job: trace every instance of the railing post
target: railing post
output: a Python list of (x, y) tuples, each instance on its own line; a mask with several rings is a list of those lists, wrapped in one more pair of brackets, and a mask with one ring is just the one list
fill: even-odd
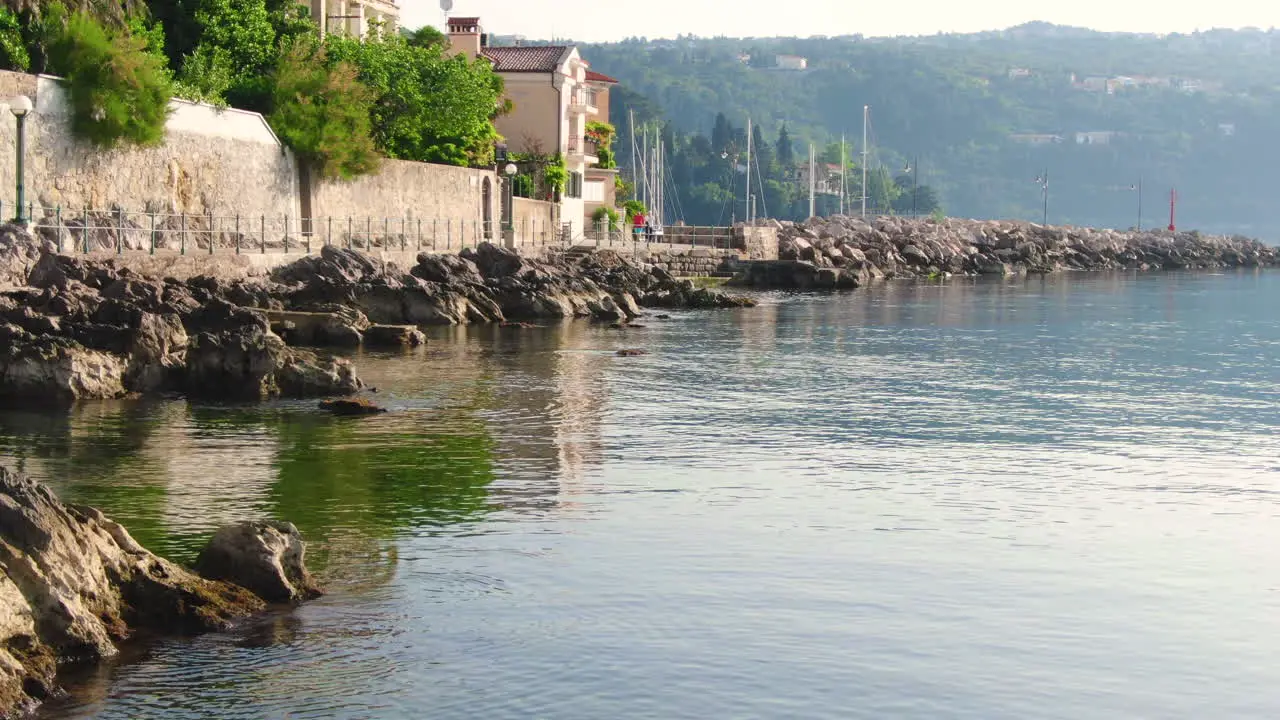
[(122, 207), (119, 211), (117, 219), (117, 240), (116, 247), (118, 255), (123, 253), (123, 239), (124, 211)]
[(406, 249), (407, 237), (406, 239), (407, 231), (407, 218), (402, 217), (401, 242), (401, 249), (403, 253)]
[(312, 238), (315, 233), (314, 222), (314, 218), (312, 221), (310, 227), (310, 232), (305, 232), (304, 224), (300, 218), (300, 230), (304, 230), (303, 235), (305, 243), (305, 248), (306, 254), (310, 255), (312, 248)]
[(332, 245), (332, 216), (328, 216), (327, 225), (327, 232), (326, 245)]
[(354, 242), (353, 225), (353, 218), (349, 214), (348, 219), (347, 246), (347, 249), (352, 249), (352, 243)]
[(209, 255), (215, 255), (215, 246), (217, 238), (216, 225), (216, 216), (209, 212), (206, 212), (209, 230)]
[(438, 218), (433, 218), (432, 229), (432, 249), (433, 253), (437, 251), (438, 229)]
[(371, 216), (366, 217), (366, 239), (365, 250), (367, 251), (372, 248), (372, 241)]
[(449, 252), (451, 249), (452, 231), (452, 219), (448, 217), (447, 221), (446, 236), (446, 252)]
[(186, 245), (187, 225), (185, 212), (181, 213), (180, 244), (180, 254), (185, 255), (186, 253)]
[(266, 254), (266, 248), (267, 244), (266, 239), (265, 214), (260, 215), (261, 244), (260, 249), (260, 254)]
[(240, 219), (238, 212), (235, 216), (235, 251), (238, 256), (241, 252), (242, 238), (241, 232)]
[(82, 239), (83, 251), (86, 255), (89, 253), (89, 210), (87, 204), (83, 209), (83, 235)]
[[(60, 255), (63, 250), (62, 225), (61, 218), (61, 208), (60, 204), (56, 206), (55, 215), (55, 229), (57, 241), (57, 250)], [(0, 213), (0, 217), (2, 217), (2, 213)]]
[(149, 219), (150, 231), (149, 254), (154, 255), (156, 248), (156, 213), (152, 211)]
[(289, 249), (289, 218), (287, 212), (283, 216), (283, 223), (284, 237), (283, 242), (284, 254), (288, 255)]
[(421, 253), (422, 247), (422, 221), (420, 217), (416, 219), (417, 224), (416, 243), (416, 251)]

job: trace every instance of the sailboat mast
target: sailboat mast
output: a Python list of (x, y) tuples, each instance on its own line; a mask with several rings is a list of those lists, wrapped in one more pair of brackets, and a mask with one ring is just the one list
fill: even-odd
[(815, 191), (816, 187), (815, 164), (815, 156), (813, 143), (809, 147), (809, 218), (815, 217)]
[(864, 105), (863, 130), (862, 171), (861, 216), (866, 218), (868, 187), (867, 183), (868, 177), (868, 131), (869, 109), (869, 105)]
[(639, 193), (637, 157), (636, 155), (637, 143), (635, 133), (634, 110), (629, 110), (628, 116), (629, 124), (630, 153), (631, 157), (631, 179), (633, 191)]
[(747, 132), (746, 171), (745, 198), (746, 220), (749, 225), (752, 221), (751, 206), (751, 163), (753, 136), (752, 119), (748, 116)]
[(840, 172), (841, 178), (839, 206), (839, 214), (843, 216), (845, 212), (846, 186), (846, 138), (842, 132), (840, 151)]

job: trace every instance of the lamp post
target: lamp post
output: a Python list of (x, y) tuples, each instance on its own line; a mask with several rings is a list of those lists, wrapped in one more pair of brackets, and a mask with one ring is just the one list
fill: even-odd
[(912, 162), (907, 164), (904, 168), (904, 173), (910, 173), (912, 176), (912, 217), (918, 216), (918, 171), (919, 163), (918, 156), (915, 156)]
[(1035, 182), (1041, 186), (1042, 190), (1043, 209), (1042, 224), (1047, 226), (1048, 193), (1049, 185), (1049, 176), (1047, 167), (1043, 174), (1035, 179)]
[(518, 167), (513, 163), (507, 163), (503, 169), (503, 173), (506, 179), (505, 183), (506, 187), (506, 208), (505, 217), (506, 223), (505, 230), (512, 230), (514, 226), (514, 214), (513, 187), (514, 177), (518, 172)]
[(1137, 194), (1137, 231), (1141, 232), (1142, 228), (1142, 214), (1143, 206), (1142, 189), (1143, 181), (1141, 176), (1140, 176), (1136, 185), (1132, 185), (1129, 187), (1130, 191), (1135, 191)]
[(9, 108), (16, 119), (16, 200), (17, 208), (15, 220), (18, 224), (24, 224), (25, 190), (24, 179), (25, 135), (25, 118), (33, 109), (32, 99), (24, 95), (18, 95), (9, 100)]

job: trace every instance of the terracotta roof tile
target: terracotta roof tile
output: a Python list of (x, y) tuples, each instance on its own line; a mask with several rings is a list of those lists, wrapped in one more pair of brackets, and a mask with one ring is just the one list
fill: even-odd
[(599, 72), (588, 70), (586, 74), (586, 80), (592, 82), (596, 82), (613, 84), (617, 84), (619, 81), (611, 77)]
[(519, 46), (517, 47), (487, 47), (482, 49), (482, 54), (493, 62), (495, 71), (500, 72), (552, 72), (556, 70), (567, 48), (563, 46)]

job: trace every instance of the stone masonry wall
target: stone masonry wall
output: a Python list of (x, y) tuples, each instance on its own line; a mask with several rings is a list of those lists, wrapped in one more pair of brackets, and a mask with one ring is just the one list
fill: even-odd
[[(491, 171), (387, 159), (377, 174), (359, 177), (349, 181), (316, 181), (311, 184), (311, 208), (319, 223), (331, 217), (344, 219), (349, 216), (374, 219), (374, 225), (384, 218), (396, 233), (401, 219), (416, 226), (418, 220), (442, 227), (451, 222), (455, 229), (464, 226), (467, 238), (476, 233), (476, 225), (484, 236), (486, 224), (495, 241), (500, 237), (500, 185), (495, 173)], [(455, 237), (462, 231), (454, 229)]]
[[(127, 148), (103, 151), (72, 136), (66, 93), (57, 79), (0, 71), (0, 88), (30, 91), (34, 84), (35, 111), (27, 117), (26, 200), (52, 207), (61, 206), (69, 215), (87, 206), (106, 210), (122, 207), (132, 212), (145, 212), (229, 215), (298, 216), (296, 165), (291, 153), (279, 142), (260, 115), (231, 109), (220, 111), (204, 105), (174, 100), (165, 144), (154, 148)], [(0, 201), (10, 208), (15, 199), (15, 123), (7, 111), (0, 125)]]
[(641, 250), (637, 256), (638, 260), (652, 264), (673, 274), (678, 277), (704, 277), (727, 271), (739, 258), (739, 252), (731, 250), (717, 250), (709, 248), (696, 247), (689, 249)]

